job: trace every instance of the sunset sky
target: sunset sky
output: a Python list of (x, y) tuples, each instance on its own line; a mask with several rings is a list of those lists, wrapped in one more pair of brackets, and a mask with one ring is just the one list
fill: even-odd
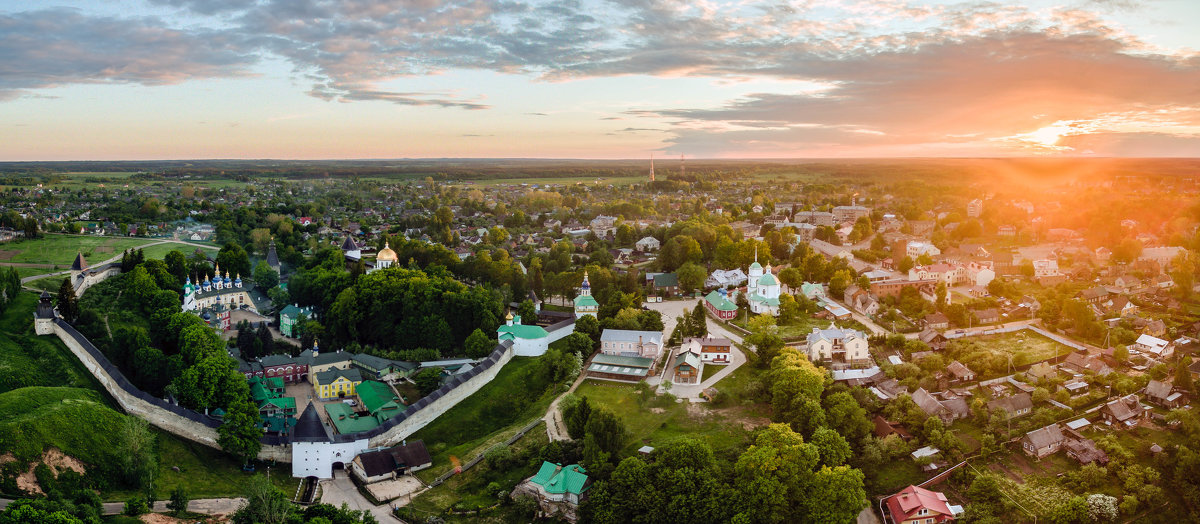
[(636, 158), (648, 157), (787, 158), (950, 156), (1200, 156), (1200, 0), (1078, 0), (1010, 2), (915, 0), (674, 1), (600, 0), (377, 1), (373, 0), (0, 0), (0, 160), (227, 158), (372, 158), (469, 157)]

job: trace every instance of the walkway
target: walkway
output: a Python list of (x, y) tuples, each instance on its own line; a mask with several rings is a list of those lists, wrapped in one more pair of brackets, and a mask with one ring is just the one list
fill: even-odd
[(375, 505), (362, 495), (349, 477), (346, 471), (335, 471), (333, 479), (322, 480), (320, 483), (322, 492), (320, 502), (340, 507), (345, 503), (350, 509), (370, 512), (379, 523), (396, 522), (392, 514), (392, 509), (389, 504)]
[[(695, 402), (705, 402), (699, 395), (706, 389), (711, 387), (747, 362), (745, 354), (735, 346), (731, 348), (731, 360), (730, 364), (722, 366), (722, 369), (699, 384), (690, 385), (686, 384), (673, 384), (669, 392), (678, 398), (685, 399)], [(667, 391), (660, 386), (658, 392)], [(668, 365), (673, 361), (669, 358)], [(702, 367), (712, 364), (704, 364)]]
[(545, 423), (547, 434), (550, 441), (560, 441), (571, 440), (567, 431), (560, 411), (558, 407), (562, 399), (566, 396), (573, 393), (586, 379), (586, 371), (582, 369), (579, 375), (566, 392), (554, 399), (550, 405), (543, 419)]

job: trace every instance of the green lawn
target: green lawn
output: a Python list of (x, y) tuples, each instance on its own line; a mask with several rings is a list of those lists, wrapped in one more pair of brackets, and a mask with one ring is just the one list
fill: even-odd
[(52, 295), (56, 295), (64, 278), (70, 278), (67, 276), (59, 275), (44, 278), (32, 281), (25, 284), (26, 286), (42, 290), (49, 291)]
[(89, 263), (96, 264), (115, 256), (119, 256), (123, 250), (144, 245), (153, 240), (142, 238), (117, 238), (86, 236), (48, 235), (38, 239), (28, 240), (22, 239), (0, 244), (0, 262), (51, 264), (58, 265), (65, 269), (70, 267), (77, 253), (82, 253)]
[[(967, 337), (951, 341), (948, 351), (954, 354), (998, 354), (1005, 358), (1011, 354), (1013, 366), (1023, 366), (1059, 356), (1064, 356), (1072, 352), (1071, 348), (1029, 330), (993, 335)], [(971, 366), (970, 361), (963, 361), (965, 365)]]
[(705, 381), (720, 371), (726, 368), (728, 366), (721, 365), (717, 365), (705, 364), (702, 369), (703, 369), (702, 373), (701, 382)]
[(52, 266), (42, 267), (16, 267), (18, 273), (21, 278), (26, 278), (31, 276), (44, 275), (69, 269), (70, 265), (68, 264), (60, 267), (56, 270)]
[[(146, 259), (163, 259), (169, 251), (178, 250), (186, 256), (190, 256), (197, 248), (196, 246), (172, 242), (150, 246), (142, 249)], [(214, 247), (210, 248), (199, 248), (214, 257), (219, 248)]]
[(623, 421), (630, 436), (629, 441), (624, 450), (625, 454), (632, 454), (643, 445), (658, 447), (670, 441), (685, 437), (697, 438), (706, 442), (716, 452), (732, 450), (740, 451), (749, 445), (750, 432), (739, 422), (710, 414), (707, 406), (701, 405), (690, 408), (694, 413), (689, 413), (689, 402), (676, 402), (672, 397), (658, 396), (642, 401), (638, 392), (630, 385), (601, 381), (587, 380), (574, 392), (578, 396), (586, 396), (593, 405), (612, 411)]
[[(830, 321), (809, 316), (801, 315), (801, 317), (791, 323), (778, 326), (778, 335), (786, 340), (802, 339), (812, 332), (813, 328), (819, 328), (823, 329), (829, 327)], [(836, 321), (835, 324), (839, 327), (862, 329), (859, 323), (852, 321)], [(748, 329), (744, 316), (733, 321), (735, 324), (744, 329)]]
[(554, 397), (553, 391), (547, 391), (537, 398), (519, 398), (514, 392), (523, 391), (524, 370), (539, 364), (536, 357), (513, 357), (492, 381), (423, 428), (412, 435), (409, 439), (422, 439), (432, 455), (433, 466), (417, 474), (428, 482), (453, 467), (450, 458), (455, 457), (463, 463), (491, 446), (512, 436), (523, 426), (543, 416)]

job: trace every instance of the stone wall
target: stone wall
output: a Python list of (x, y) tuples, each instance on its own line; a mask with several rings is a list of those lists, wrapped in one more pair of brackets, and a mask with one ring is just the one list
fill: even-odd
[(510, 361), (514, 354), (513, 345), (503, 345), (503, 351), (495, 363), (482, 372), (448, 391), (443, 395), (416, 411), (410, 416), (380, 435), (376, 435), (370, 439), (370, 447), (390, 447), (396, 445), (443, 414), (461, 401), (474, 393), (495, 378), (504, 365)]
[[(114, 399), (126, 413), (139, 417), (156, 427), (182, 438), (218, 449), (216, 426), (220, 423), (215, 419), (178, 406), (173, 406), (160, 399), (154, 398), (135, 388), (109, 363), (89, 341), (66, 323), (56, 319), (53, 325), (53, 332), (80, 361)], [(264, 444), (259, 459), (291, 462), (290, 448), (283, 445)]]

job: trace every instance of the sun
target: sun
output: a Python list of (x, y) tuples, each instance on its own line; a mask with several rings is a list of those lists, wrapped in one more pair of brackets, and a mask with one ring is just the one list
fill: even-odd
[(1028, 141), (1044, 147), (1054, 147), (1062, 137), (1070, 132), (1071, 128), (1066, 125), (1056, 124), (1039, 129), (1024, 135), (1023, 138)]

